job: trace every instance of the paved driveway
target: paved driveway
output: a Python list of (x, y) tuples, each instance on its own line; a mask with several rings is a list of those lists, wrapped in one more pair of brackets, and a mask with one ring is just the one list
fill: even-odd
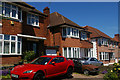
[[(104, 74), (95, 75), (91, 75), (87, 76), (83, 74), (73, 73), (72, 77), (70, 78), (61, 77), (57, 77), (49, 79), (45, 79), (48, 80), (103, 80), (103, 78)], [(4, 80), (12, 80), (10, 79), (1, 79)]]

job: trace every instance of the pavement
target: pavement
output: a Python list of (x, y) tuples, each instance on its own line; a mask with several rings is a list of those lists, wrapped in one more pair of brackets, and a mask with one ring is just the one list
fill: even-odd
[[(83, 74), (74, 73), (73, 72), (72, 77), (68, 78), (62, 76), (60, 77), (56, 77), (48, 79), (44, 79), (47, 80), (105, 80), (103, 78), (104, 74), (95, 75), (91, 75), (87, 76)], [(10, 79), (1, 79), (4, 80), (12, 80)]]

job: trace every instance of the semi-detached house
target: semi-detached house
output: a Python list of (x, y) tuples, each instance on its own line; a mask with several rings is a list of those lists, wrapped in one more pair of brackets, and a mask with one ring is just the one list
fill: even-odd
[(20, 61), (23, 54), (23, 52), (28, 51), (34, 51), (36, 57), (41, 55), (41, 54), (45, 53), (44, 46), (44, 40), (46, 39), (45, 34), (46, 36), (46, 31), (47, 29), (45, 27), (45, 19), (47, 16), (47, 15), (37, 10), (32, 6), (29, 5), (24, 2), (2, 2), (2, 6), (0, 6), (2, 9), (2, 14), (1, 12), (0, 16), (2, 16), (2, 20), (0, 30), (1, 30), (0, 37), (0, 57), (1, 55), (0, 59), (2, 59), (2, 64), (14, 64), (19, 62)]
[(92, 57), (94, 57), (103, 62), (103, 63), (108, 65), (109, 64), (113, 64), (114, 62), (118, 62), (118, 55), (119, 57), (118, 51), (118, 47), (119, 49), (118, 44), (119, 42), (116, 40), (110, 37), (104, 33), (97, 29), (90, 26), (85, 26), (84, 28), (90, 32), (92, 32), (92, 34), (90, 34), (90, 40), (89, 41), (93, 43), (93, 54), (96, 54)]
[[(57, 12), (51, 13), (51, 15), (48, 7), (45, 12), (45, 9), (44, 12), (49, 15), (50, 23), (47, 28), (48, 29), (48, 33), (46, 39), (47, 37), (47, 45), (45, 46), (50, 46), (52, 47), (51, 51), (56, 52), (57, 52), (57, 54), (55, 53), (51, 53), (54, 55), (56, 54), (61, 55), (67, 58), (74, 58), (87, 57), (91, 57), (92, 53), (92, 47), (93, 47), (91, 42), (89, 42), (89, 38), (91, 33), (87, 31), (83, 28), (67, 18)], [(46, 53), (46, 55), (51, 55), (48, 53)], [(57, 47), (57, 49), (53, 49), (55, 48)]]

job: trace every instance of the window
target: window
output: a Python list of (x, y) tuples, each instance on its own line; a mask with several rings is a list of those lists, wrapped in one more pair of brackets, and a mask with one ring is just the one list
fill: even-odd
[(101, 46), (102, 45), (106, 45), (107, 47), (108, 43), (108, 39), (104, 38), (99, 38), (98, 41), (98, 45)]
[(39, 26), (39, 16), (38, 16), (31, 14), (28, 13), (27, 16), (27, 24), (34, 26)]
[(67, 27), (63, 27), (62, 30), (62, 36), (65, 37), (70, 37), (79, 38), (79, 30), (75, 28)]
[[(18, 37), (14, 35), (6, 35), (0, 34), (0, 54), (4, 54), (5, 56), (5, 54), (9, 55), (14, 54), (21, 54), (21, 39)], [(19, 42), (18, 40), (19, 38)], [(4, 38), (4, 39), (3, 40), (3, 38)]]
[(99, 59), (102, 60), (109, 60), (109, 52), (100, 52), (99, 55)]
[(69, 46), (68, 50), (69, 48), (69, 58), (71, 58), (71, 48)]
[[(67, 58), (79, 58), (80, 54), (80, 48), (72, 47), (65, 47), (67, 48), (63, 48), (63, 56)], [(68, 55), (67, 56), (67, 54), (68, 54)]]
[(81, 32), (81, 40), (87, 40), (87, 34), (85, 32)]
[(68, 58), (67, 57), (67, 48), (63, 48), (64, 50), (64, 57)]
[(2, 12), (3, 16), (8, 17), (14, 18), (15, 19), (19, 19), (21, 22), (22, 18), (22, 12), (21, 8), (17, 7), (17, 6), (6, 3), (3, 2), (2, 5)]
[(112, 46), (114, 49), (114, 42), (112, 42)]

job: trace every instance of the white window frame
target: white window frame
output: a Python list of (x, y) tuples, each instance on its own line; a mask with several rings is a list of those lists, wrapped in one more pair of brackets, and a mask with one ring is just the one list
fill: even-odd
[[(10, 38), (9, 40), (4, 40), (4, 34), (1, 34), (0, 35), (2, 35), (3, 38), (1, 39), (0, 40), (2, 43), (2, 53), (0, 53), (0, 55), (21, 55), (22, 53), (22, 41), (18, 41), (18, 36), (15, 35), (10, 35)], [(5, 41), (9, 42), (9, 53), (4, 53), (4, 43)], [(11, 42), (15, 42), (15, 53), (12, 53), (11, 50)], [(20, 53), (18, 54), (17, 50), (18, 52), (18, 42), (20, 42)], [(13, 37), (11, 36), (15, 37), (15, 40), (12, 40), (11, 38)]]
[[(101, 57), (102, 59), (100, 60), (109, 60), (109, 53), (108, 52), (100, 52), (99, 55), (99, 61), (100, 59), (100, 53), (101, 53)], [(104, 58), (103, 59), (103, 57), (104, 57)]]
[[(19, 20), (21, 23), (22, 21), (22, 8), (20, 12), (21, 12), (21, 19), (18, 19), (18, 7), (16, 5), (16, 9), (12, 8), (13, 5), (12, 4), (8, 4), (10, 5), (10, 16), (5, 16), (5, 8), (6, 6), (4, 5), (9, 3), (1, 2), (4, 4), (2, 5), (4, 10), (3, 11), (3, 15), (4, 17), (8, 17)], [(12, 11), (13, 9), (16, 10), (16, 17), (12, 17)], [(2, 15), (1, 13), (0, 15)], [(15, 6), (15, 5), (14, 4), (14, 6)]]
[[(27, 20), (27, 24), (30, 25), (34, 26), (39, 27), (39, 20), (39, 16), (31, 13), (27, 13)], [(34, 23), (32, 25), (32, 18), (34, 19)], [(38, 25), (36, 25), (36, 20), (38, 20)], [(30, 18), (30, 23), (28, 23), (28, 19)], [(32, 16), (33, 14), (35, 16), (33, 17)], [(37, 16), (38, 18), (38, 19), (36, 18)], [(29, 14), (30, 16), (28, 17)]]
[[(64, 38), (68, 37), (68, 38), (72, 37), (75, 38), (79, 38), (79, 30), (77, 28), (69, 27), (62, 27), (62, 37)], [(63, 28), (66, 29), (66, 35), (63, 34)], [(70, 28), (70, 34), (68, 34), (68, 28)], [(75, 37), (74, 30), (76, 30), (76, 35)], [(73, 32), (72, 30), (73, 28)]]
[[(67, 58), (76, 58), (80, 58), (80, 48), (78, 47), (65, 47), (61, 48), (63, 49), (63, 56)], [(67, 50), (67, 56), (68, 57), (64, 56), (65, 55), (64, 52), (64, 48), (68, 49)], [(73, 48), (75, 50), (77, 50), (76, 55), (76, 56), (72, 53), (76, 53), (74, 52), (76, 51), (73, 52)], [(71, 57), (69, 55), (69, 48), (71, 48)]]
[[(81, 32), (81, 40), (87, 40), (87, 33), (85, 32)], [(86, 36), (84, 39), (83, 36)]]

